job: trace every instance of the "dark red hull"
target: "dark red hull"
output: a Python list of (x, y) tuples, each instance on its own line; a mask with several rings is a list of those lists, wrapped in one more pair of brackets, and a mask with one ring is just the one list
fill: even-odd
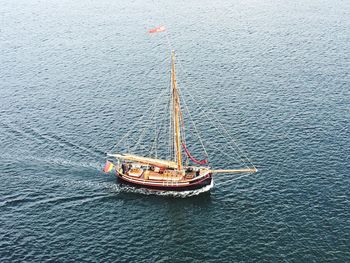
[(123, 184), (124, 184), (137, 188), (149, 189), (163, 191), (189, 191), (201, 189), (212, 184), (213, 179), (211, 174), (209, 174), (205, 177), (198, 180), (195, 180), (185, 186), (183, 186), (177, 185), (179, 186), (173, 185), (169, 186), (165, 185), (151, 185), (146, 183), (144, 184), (138, 183), (134, 183), (124, 179), (122, 175), (117, 173), (116, 176), (119, 182)]

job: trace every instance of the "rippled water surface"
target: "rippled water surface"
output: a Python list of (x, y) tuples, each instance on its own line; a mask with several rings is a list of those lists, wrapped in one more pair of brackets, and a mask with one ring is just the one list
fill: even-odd
[[(141, 262), (350, 262), (350, 150), (350, 57), (350, 1), (334, 0), (228, 1), (111, 1), (4, 0), (1, 4), (0, 15), (0, 262)], [(179, 86), (196, 98), (205, 109), (211, 109), (260, 171), (248, 176), (217, 175), (212, 193), (183, 198), (146, 193), (119, 186), (112, 175), (102, 174), (104, 155), (152, 103), (161, 90), (167, 87), (169, 78), (169, 45), (176, 50), (179, 63), (178, 74)], [(212, 162), (222, 169), (232, 164), (213, 148), (209, 153)], [(146, 29), (162, 24), (168, 27), (169, 42), (163, 33), (148, 36)], [(209, 127), (203, 134), (205, 142), (221, 141)], [(194, 111), (193, 117), (200, 120), (201, 116), (196, 105), (189, 103)]]

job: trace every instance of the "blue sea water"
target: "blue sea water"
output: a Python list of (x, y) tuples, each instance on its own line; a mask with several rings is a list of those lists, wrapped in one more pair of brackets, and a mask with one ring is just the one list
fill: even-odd
[[(201, 1), (112, 1), (2, 0), (0, 13), (0, 262), (302, 262), (350, 262), (350, 256), (350, 122), (350, 3), (342, 0), (278, 1), (237, 0)], [(177, 53), (179, 86), (193, 96), (206, 109), (212, 111), (260, 171), (249, 176), (217, 175), (212, 193), (183, 198), (142, 193), (120, 187), (113, 176), (101, 173), (105, 155), (130, 127), (152, 104), (159, 93), (169, 85), (169, 55), (172, 47)], [(218, 150), (212, 149), (209, 153), (212, 162), (220, 168), (232, 165)], [(212, 128), (203, 131), (205, 142), (221, 141)], [(165, 33), (149, 35), (146, 30), (162, 24), (167, 27), (168, 40)], [(190, 103), (196, 119), (200, 121), (202, 116), (196, 105)]]

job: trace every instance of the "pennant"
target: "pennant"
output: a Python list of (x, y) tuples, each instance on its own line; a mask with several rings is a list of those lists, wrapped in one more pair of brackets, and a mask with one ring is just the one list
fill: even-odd
[(106, 163), (104, 167), (103, 171), (106, 173), (110, 172), (113, 168), (114, 167), (113, 163), (109, 162), (111, 161), (106, 161)]
[(158, 26), (158, 27), (148, 30), (148, 33), (155, 33), (162, 32), (166, 30), (165, 26)]

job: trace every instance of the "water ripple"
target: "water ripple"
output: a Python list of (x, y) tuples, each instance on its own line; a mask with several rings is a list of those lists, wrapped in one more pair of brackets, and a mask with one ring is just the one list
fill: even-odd
[[(274, 262), (349, 262), (350, 232), (350, 173), (349, 160), (350, 139), (349, 82), (350, 26), (348, 1), (337, 0), (283, 1), (183, 1), (71, 1), (5, 0), (1, 2), (0, 103), (0, 262)], [(220, 167), (231, 167), (245, 158), (225, 147), (225, 142), (213, 125), (205, 120), (203, 110), (210, 116), (212, 111), (259, 170), (257, 174), (217, 175), (211, 193), (164, 193), (119, 186), (114, 176), (101, 173), (105, 155), (147, 110), (161, 91), (169, 87), (169, 40), (176, 51), (178, 84), (201, 131), (212, 165)], [(164, 34), (148, 35), (146, 29), (165, 23), (169, 38)], [(218, 148), (226, 151), (229, 157), (222, 155)]]

